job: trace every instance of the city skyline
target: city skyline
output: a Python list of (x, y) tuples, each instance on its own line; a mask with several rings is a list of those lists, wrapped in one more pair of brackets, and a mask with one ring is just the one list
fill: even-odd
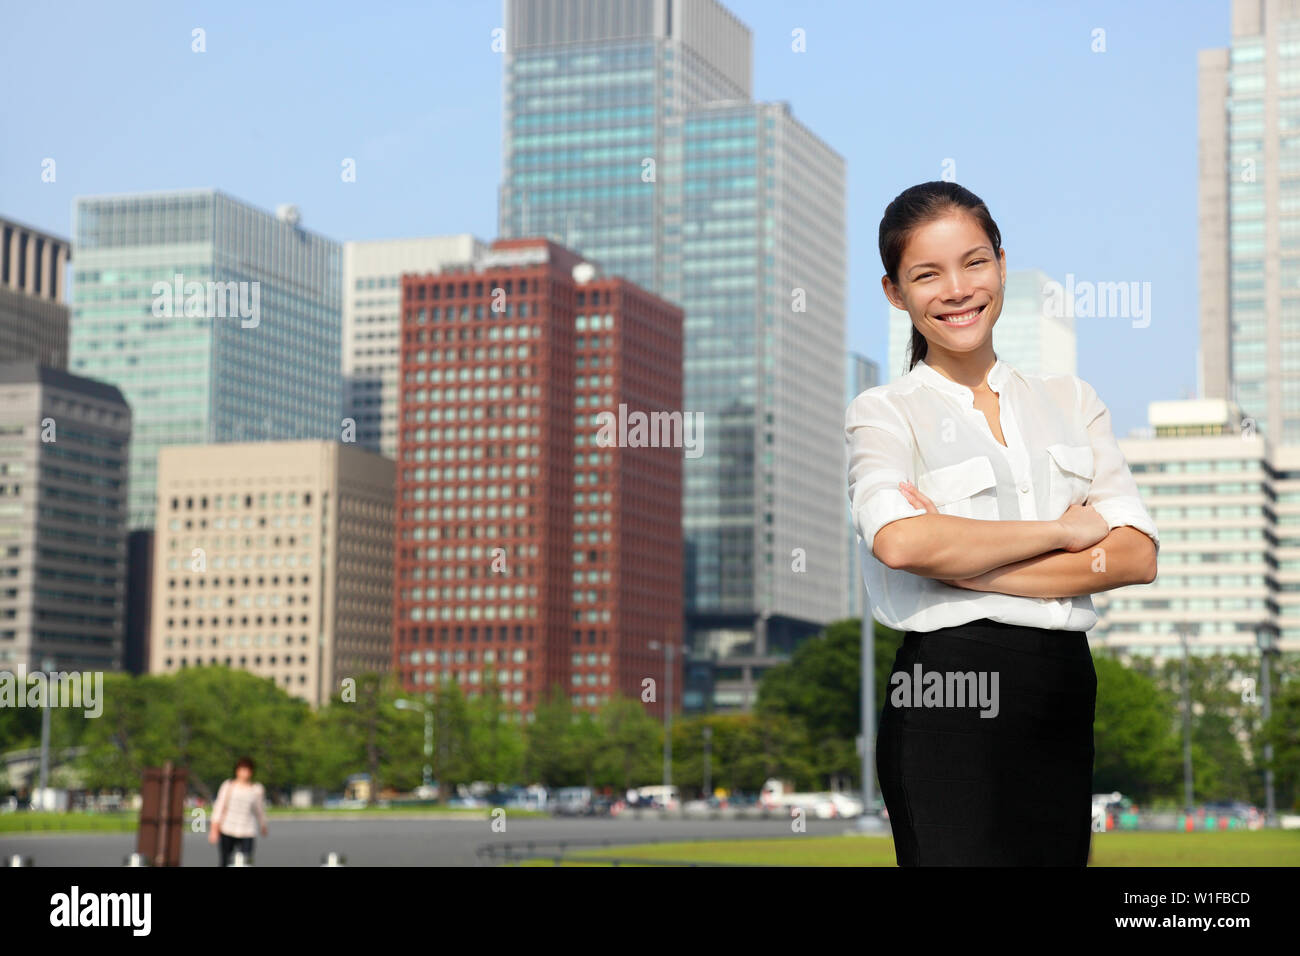
[[(934, 56), (950, 56), (970, 37), (989, 53), (990, 111), (964, 95), (950, 111), (942, 74), (930, 81), (898, 60), (915, 45), (877, 42), (878, 61), (856, 55), (863, 36), (884, 36), (912, 26), (904, 12), (834, 4), (790, 11), (777, 4), (738, 0), (725, 5), (754, 34), (754, 100), (791, 102), (798, 118), (847, 160), (849, 205), (848, 350), (886, 360), (888, 306), (880, 292), (874, 232), (885, 204), (907, 185), (943, 176), (945, 159), (954, 161), (957, 180), (986, 199), (1002, 229), (1010, 268), (1039, 269), (1062, 280), (1152, 282), (1155, 304), (1150, 329), (1135, 330), (1121, 318), (1080, 321), (1078, 373), (1096, 386), (1113, 411), (1119, 436), (1145, 423), (1148, 402), (1192, 393), (1196, 385), (1197, 291), (1188, 268), (1196, 256), (1196, 66), (1198, 49), (1230, 46), (1229, 3), (1212, 2), (1137, 10), (1102, 3), (1084, 11), (1046, 10), (1015, 2), (982, 13), (949, 5), (933, 38)], [(264, 209), (291, 201), (302, 209), (304, 227), (337, 241), (459, 234), (495, 236), (500, 166), (503, 64), (490, 45), (503, 16), (500, 3), (460, 9), (445, 3), (429, 10), (406, 5), (366, 14), (365, 20), (311, 20), (293, 5), (272, 12), (239, 6), (198, 16), (161, 8), (126, 29), (90, 6), (57, 25), (34, 12), (15, 12), (24, 48), (4, 51), (18, 69), (93, 34), (87, 70), (107, 54), (119, 83), (115, 98), (149, 95), (156, 108), (133, 115), (93, 109), (98, 92), (86, 88), (84, 121), (70, 125), (18, 97), (0, 106), (0, 119), (14, 132), (14, 147), (0, 158), (0, 205), (7, 215), (55, 235), (71, 235), (71, 204), (81, 195), (214, 187)], [(211, 95), (238, 111), (237, 121), (217, 123), (216, 148), (181, 137), (172, 148), (141, 156), (137, 124), (159, 115), (191, 116), (185, 98)], [(875, 84), (883, 93), (874, 130), (840, 109), (844, 81)], [(1185, 143), (1156, 174), (1127, 160), (1149, 141)], [(279, 37), (278, 66), (262, 62), (243, 79), (239, 65), (259, 57), (267, 35)], [(263, 68), (282, 77), (286, 98), (258, 97)], [(1005, 25), (1033, 17), (1035, 44), (1025, 45)], [(429, 87), (457, 92), (431, 106), (411, 99)], [(360, 93), (370, 76), (385, 77), (383, 98)], [(357, 71), (329, 71), (322, 64), (344, 53)], [(164, 90), (156, 82), (159, 68), (182, 80)], [(54, 161), (54, 182), (41, 182), (46, 158)], [(1105, 52), (1092, 52), (1096, 29), (1104, 30)], [(204, 53), (192, 52), (194, 30), (202, 30)], [(355, 183), (342, 180), (347, 159), (354, 161)], [(884, 82), (906, 72), (907, 87)], [(1041, 82), (1015, 82), (1030, 69)], [(432, 38), (440, 56), (424, 55)], [(931, 156), (935, 140), (949, 145)]]

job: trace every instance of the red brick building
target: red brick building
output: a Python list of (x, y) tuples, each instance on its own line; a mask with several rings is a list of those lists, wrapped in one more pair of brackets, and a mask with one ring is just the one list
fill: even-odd
[[(624, 444), (606, 448), (596, 437), (621, 415), (656, 413), (666, 440), (670, 415), (683, 412), (683, 313), (678, 307), (624, 280), (605, 277), (570, 250), (542, 238), (495, 241), (484, 260), (432, 274), (403, 276), (398, 450), (394, 665), (406, 690), (423, 693), (452, 678), (471, 696), (494, 685), (512, 710), (528, 715), (556, 683), (582, 708), (593, 708), (617, 692), (640, 699), (644, 677), (656, 680), (658, 703), (646, 707), (662, 715), (665, 652), (648, 648), (651, 641), (681, 643), (683, 625), (682, 448), (646, 443), (644, 433), (626, 427)], [(681, 681), (674, 682), (674, 709), (679, 705)]]

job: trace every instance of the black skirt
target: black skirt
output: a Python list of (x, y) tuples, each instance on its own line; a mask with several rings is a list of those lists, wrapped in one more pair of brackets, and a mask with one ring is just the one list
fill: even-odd
[[(927, 632), (906, 632), (895, 661), (881, 714), (876, 749), (877, 771), (900, 866), (1087, 866), (1091, 833), (1091, 789), (1096, 675), (1085, 632), (1047, 629), (984, 620)], [(919, 663), (922, 688), (928, 673), (939, 672), (945, 691), (936, 690), (932, 678), (929, 699), (914, 688)], [(983, 674), (985, 694), (957, 694), (958, 687), (969, 691)], [(964, 681), (947, 675), (970, 675)]]

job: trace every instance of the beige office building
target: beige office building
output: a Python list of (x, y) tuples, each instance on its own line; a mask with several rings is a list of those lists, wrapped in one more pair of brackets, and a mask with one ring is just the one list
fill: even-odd
[(1160, 657), (1180, 655), (1184, 633), (1191, 653), (1256, 655), (1262, 642), (1283, 652), (1300, 652), (1300, 544), (1300, 449), (1275, 449), (1238, 407), (1222, 398), (1151, 402), (1147, 436), (1125, 438), (1119, 442), (1162, 539), (1156, 581), (1108, 591), (1093, 596), (1101, 620), (1089, 635), (1128, 654)]
[(320, 440), (163, 447), (159, 454), (150, 673), (171, 673), (193, 666), (230, 666), (268, 677), (288, 691), (318, 706), (338, 691), (344, 678), (390, 669), (392, 657), (392, 590), (395, 466), (391, 460), (354, 446)]

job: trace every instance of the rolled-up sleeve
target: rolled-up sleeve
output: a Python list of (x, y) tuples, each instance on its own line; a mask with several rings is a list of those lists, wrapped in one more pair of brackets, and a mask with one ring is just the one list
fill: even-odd
[(845, 428), (848, 477), (848, 493), (853, 524), (865, 543), (867, 551), (874, 556), (874, 539), (880, 528), (894, 520), (926, 514), (925, 509), (913, 507), (898, 488), (899, 481), (909, 480), (912, 461), (912, 447), (900, 418), (883, 399), (864, 391), (851, 403), (846, 413)]
[(1137, 484), (1113, 434), (1110, 413), (1094, 388), (1088, 382), (1076, 377), (1076, 389), (1094, 456), (1095, 472), (1086, 503), (1095, 508), (1107, 521), (1111, 529), (1125, 525), (1134, 527), (1151, 537), (1158, 553), (1160, 542), (1157, 528), (1141, 498)]

